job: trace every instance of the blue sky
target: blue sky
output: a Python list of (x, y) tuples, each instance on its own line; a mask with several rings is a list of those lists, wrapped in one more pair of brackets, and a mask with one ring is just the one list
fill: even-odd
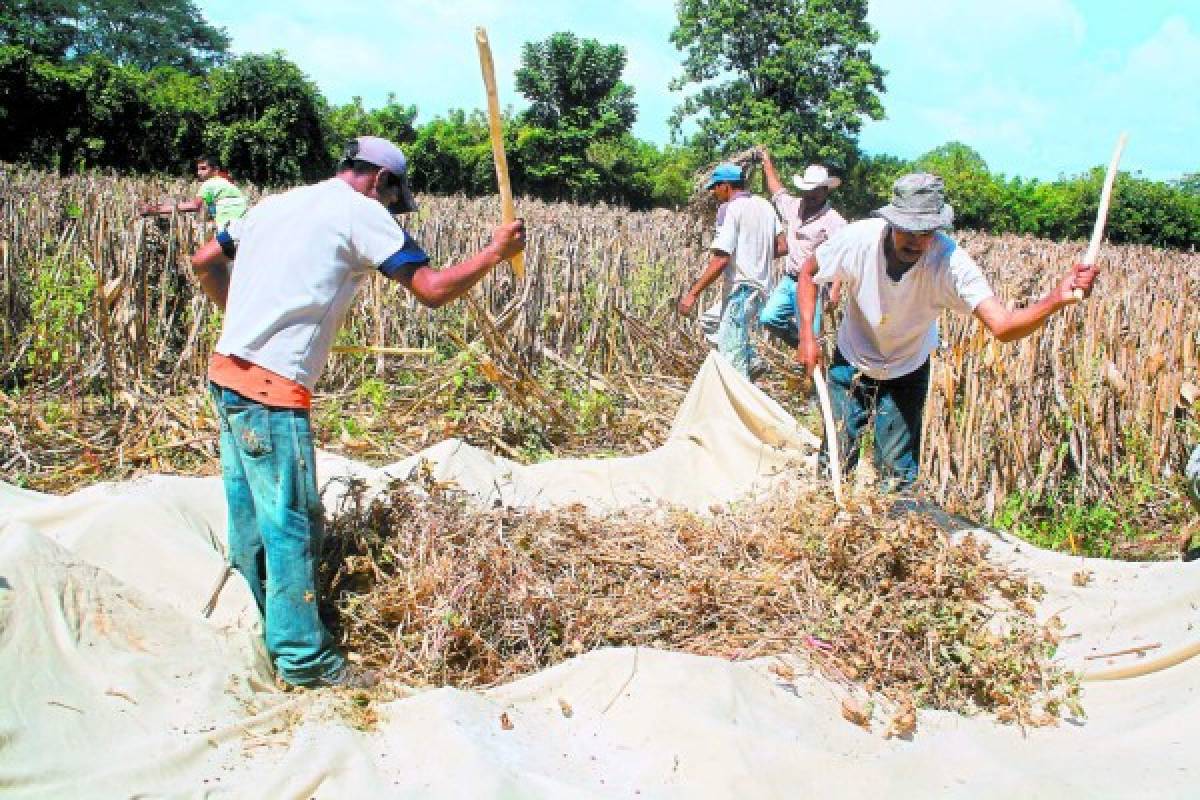
[[(871, 0), (869, 18), (879, 35), (873, 56), (886, 71), (885, 120), (865, 124), (860, 144), (869, 152), (914, 157), (949, 140), (961, 140), (979, 151), (993, 171), (1048, 180), (1106, 163), (1120, 131), (1131, 137), (1121, 166), (1144, 177), (1166, 181), (1200, 168), (1200, 0)], [(280, 50), (300, 66), (334, 103), (359, 95), (368, 106), (381, 104), (391, 90), (401, 102), (418, 106), (420, 122), (453, 108), (482, 108), (485, 103), (473, 38), (474, 26), (485, 25), (492, 43), (502, 104), (523, 107), (512, 85), (521, 45), (563, 30), (626, 47), (629, 59), (624, 78), (636, 89), (639, 115), (634, 134), (661, 144), (669, 139), (667, 118), (681, 96), (666, 87), (679, 70), (680, 55), (667, 40), (676, 18), (671, 0), (413, 0), (387, 4), (357, 0), (201, 0), (197, 3), (209, 21), (228, 30), (236, 53)]]

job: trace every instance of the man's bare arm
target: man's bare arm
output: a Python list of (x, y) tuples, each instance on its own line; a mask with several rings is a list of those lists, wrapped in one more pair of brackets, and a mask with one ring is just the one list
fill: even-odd
[(198, 282), (205, 294), (223, 311), (225, 310), (230, 280), (229, 265), (231, 261), (226, 255), (217, 239), (213, 238), (208, 241), (193, 255), (191, 263)]
[(810, 372), (821, 363), (822, 357), (821, 350), (813, 328), (818, 293), (814, 279), (818, 269), (815, 256), (811, 256), (803, 262), (797, 276), (796, 299), (796, 311), (798, 319), (798, 342), (795, 360)]
[(773, 253), (776, 258), (783, 257), (788, 254), (788, 245), (786, 233), (780, 232), (782, 233), (777, 234), (774, 241)]
[(730, 255), (719, 250), (711, 250), (708, 265), (698, 279), (680, 301), (678, 309), (681, 314), (686, 315), (690, 313), (701, 293), (716, 281), (730, 264)]
[(1040, 328), (1051, 315), (1074, 302), (1072, 291), (1077, 288), (1089, 294), (1099, 268), (1076, 265), (1059, 282), (1047, 296), (1024, 308), (1012, 310), (1007, 309), (1001, 301), (992, 296), (975, 307), (974, 314), (997, 339), (1003, 342), (1009, 342), (1021, 339)]
[(494, 231), (492, 241), (485, 248), (469, 258), (455, 265), (438, 269), (425, 265), (412, 270), (402, 270), (395, 276), (422, 304), (432, 308), (440, 307), (459, 298), (466, 293), (500, 262), (507, 260), (523, 250), (525, 245), (524, 220), (517, 220), (501, 226)]
[(768, 191), (772, 197), (777, 193), (785, 189), (780, 179), (776, 168), (771, 158), (768, 149), (764, 146), (760, 146), (759, 151), (761, 157)]
[(140, 212), (142, 216), (161, 215), (167, 215), (174, 212), (185, 213), (193, 213), (198, 212), (206, 208), (204, 202), (199, 198), (175, 202), (170, 202), (159, 204), (146, 204), (141, 207)]

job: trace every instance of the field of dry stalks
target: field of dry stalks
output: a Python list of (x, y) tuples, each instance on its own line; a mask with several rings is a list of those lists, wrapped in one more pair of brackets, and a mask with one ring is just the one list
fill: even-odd
[[(427, 356), (336, 355), (325, 376), (314, 411), (327, 444), (370, 460), (392, 459), (451, 434), (516, 457), (642, 451), (660, 440), (675, 406), (706, 351), (692, 320), (680, 320), (673, 311), (676, 299), (702, 263), (707, 220), (665, 211), (646, 213), (521, 201), (530, 232), (526, 280), (518, 284), (504, 267), (478, 287), (469, 302), (430, 312), (381, 278), (364, 291), (338, 344), (433, 349)], [(189, 196), (192, 184), (91, 174), (66, 178), (0, 165), (0, 476), (54, 491), (147, 469), (212, 470), (215, 454), (211, 418), (201, 390), (207, 357), (219, 328), (219, 318), (191, 281), (188, 257), (204, 236), (191, 217), (139, 220), (133, 212), (140, 201)], [(1105, 272), (1093, 297), (1018, 344), (995, 344), (974, 320), (946, 317), (926, 418), (923, 473), (933, 499), (976, 516), (1021, 521), (1060, 507), (1113, 510), (1144, 528), (1175, 526), (1185, 513), (1177, 476), (1196, 431), (1200, 255), (1132, 247), (1107, 247), (1100, 256)], [(977, 258), (1002, 297), (1017, 304), (1040, 295), (1083, 250), (1083, 245), (963, 233), (958, 240)], [(453, 262), (483, 245), (498, 214), (495, 199), (428, 198), (408, 227), (438, 263)], [(804, 399), (786, 371), (789, 353), (768, 350), (776, 369), (765, 388), (790, 407), (802, 408)]]

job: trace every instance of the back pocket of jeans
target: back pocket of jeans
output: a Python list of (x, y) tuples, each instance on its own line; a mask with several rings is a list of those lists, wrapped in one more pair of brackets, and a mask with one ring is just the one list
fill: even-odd
[(261, 457), (269, 454), (273, 451), (271, 439), (268, 409), (256, 404), (251, 404), (243, 408), (227, 408), (227, 415), (231, 432), (238, 444), (239, 449), (245, 454), (252, 457)]

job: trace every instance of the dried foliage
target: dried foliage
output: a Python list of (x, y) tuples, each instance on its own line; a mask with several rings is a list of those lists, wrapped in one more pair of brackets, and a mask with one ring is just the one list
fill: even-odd
[[(353, 454), (393, 459), (445, 432), (522, 459), (553, 452), (583, 452), (589, 444), (607, 452), (646, 449), (661, 435), (677, 400), (707, 350), (692, 322), (674, 314), (675, 301), (701, 267), (710, 216), (660, 211), (647, 213), (521, 201), (531, 232), (524, 283), (502, 267), (476, 289), (470, 302), (430, 312), (383, 279), (369, 282), (337, 343), (436, 348), (436, 356), (422, 361), (344, 355), (332, 359), (317, 397), (316, 414), (349, 412), (355, 392), (369, 379), (381, 381), (402, 398), (385, 411), (359, 415), (375, 439), (351, 433)], [(0, 385), (15, 392), (0, 410), (0, 474), (35, 474), (43, 487), (58, 466), (99, 459), (94, 474), (151, 466), (161, 454), (179, 469), (213, 456), (200, 442), (159, 450), (128, 446), (130, 440), (158, 447), (201, 437), (204, 427), (175, 428), (180, 417), (207, 422), (189, 398), (198, 396), (220, 319), (195, 288), (187, 258), (204, 236), (192, 216), (137, 221), (133, 212), (139, 202), (189, 196), (193, 184), (90, 174), (66, 177), (0, 165)], [(1017, 344), (996, 344), (974, 320), (946, 315), (927, 408), (922, 470), (934, 498), (957, 509), (988, 517), (1014, 494), (1047, 504), (1136, 502), (1145, 528), (1169, 516), (1176, 471), (1194, 437), (1200, 307), (1200, 255), (1129, 246), (1105, 248), (1101, 260), (1106, 269), (1092, 298)], [(1082, 244), (963, 234), (957, 238), (979, 261), (1002, 297), (1021, 303), (1040, 295), (1084, 249)], [(483, 246), (499, 213), (495, 199), (425, 198), (421, 213), (406, 223), (439, 264), (454, 262)], [(580, 403), (601, 394), (608, 440), (579, 439)], [(174, 416), (158, 408), (162, 396), (176, 396)], [(789, 354), (768, 350), (778, 368), (787, 364)], [(779, 400), (792, 389), (771, 387)], [(440, 418), (453, 405), (457, 420)]]
[[(1054, 317), (1049, 324), (1014, 344), (1000, 344), (973, 320), (947, 314), (942, 324), (943, 346), (935, 359), (924, 434), (922, 472), (940, 501), (990, 515), (1013, 492), (1085, 503), (1108, 502), (1142, 493), (1150, 514), (1170, 501), (1170, 493), (1161, 491), (1184, 465), (1189, 442), (1195, 440), (1200, 358), (1200, 303), (1200, 255), (1133, 246), (1107, 248), (1100, 259), (1104, 270), (1092, 298)], [(1015, 236), (993, 237), (965, 233), (957, 239), (981, 263), (999, 297), (1024, 302), (1044, 295), (1084, 248), (1076, 243), (1056, 244)]]
[(354, 484), (330, 526), (322, 579), (339, 613), (326, 609), (348, 646), (392, 677), (415, 684), (482, 686), (504, 682), (601, 646), (651, 646), (737, 659), (803, 651), (825, 676), (887, 696), (896, 706), (895, 735), (911, 730), (905, 711), (915, 705), (966, 712), (988, 711), (1020, 724), (1052, 724), (1067, 702), (1078, 712), (1074, 682), (1048, 662), (1056, 632), (1035, 622), (1032, 605), (1041, 587), (985, 559), (986, 545), (969, 536), (957, 541), (917, 514), (891, 520), (875, 496), (859, 496), (841, 513), (822, 492), (806, 489), (708, 518), (676, 510), (640, 511), (595, 518), (579, 507), (540, 513), (473, 509), (461, 495), (431, 482), (426, 479), (398, 483), (371, 502)]

